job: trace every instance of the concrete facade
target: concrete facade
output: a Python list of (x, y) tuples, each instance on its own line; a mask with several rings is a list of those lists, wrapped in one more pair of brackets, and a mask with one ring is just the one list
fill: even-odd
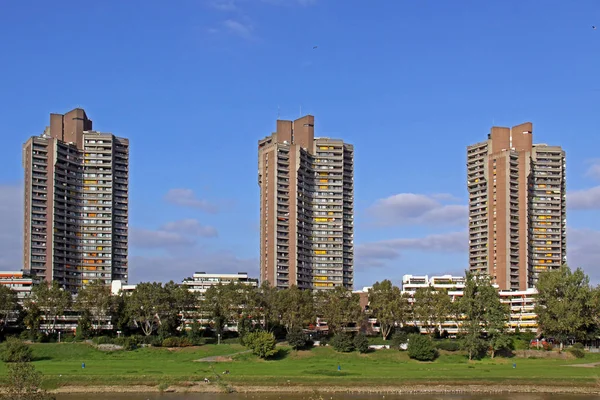
[(314, 138), (314, 117), (309, 115), (293, 121), (278, 120), (275, 134), (258, 141), (258, 178), (260, 189), (260, 280), (279, 288), (288, 288), (294, 284), (302, 289), (325, 290), (340, 286), (352, 289), (354, 264), (354, 231), (353, 227), (354, 205), (354, 147), (338, 139)]
[(539, 272), (559, 268), (566, 260), (566, 173), (565, 152), (559, 147), (532, 143), (532, 123), (525, 123), (511, 128), (493, 126), (487, 140), (467, 147), (467, 183), (469, 194), (469, 266), (472, 271), (489, 274), (495, 283), (503, 290), (524, 290), (535, 286)]
[(83, 109), (75, 109), (65, 114), (50, 114), (50, 124), (41, 135), (30, 138), (23, 146), (23, 157), (25, 201), (23, 269), (31, 274), (33, 278), (59, 282), (67, 290), (75, 292), (84, 285), (97, 279), (108, 285), (113, 280), (128, 281), (128, 219), (129, 141), (111, 134), (92, 131), (92, 123)]

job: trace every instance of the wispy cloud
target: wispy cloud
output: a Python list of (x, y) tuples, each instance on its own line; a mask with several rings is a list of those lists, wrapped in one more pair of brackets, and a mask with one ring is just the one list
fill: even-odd
[(230, 33), (236, 35), (245, 39), (251, 39), (253, 36), (253, 26), (249, 23), (244, 23), (238, 20), (230, 19), (226, 19), (223, 23), (224, 28)]
[(593, 210), (600, 209), (600, 186), (596, 186), (588, 189), (569, 191), (567, 194), (567, 208), (575, 210)]
[(232, 0), (213, 0), (208, 2), (209, 7), (221, 11), (231, 12), (232, 11), (238, 11), (239, 9), (238, 4), (237, 6), (236, 1)]
[(356, 251), (357, 267), (361, 268), (370, 267), (380, 267), (385, 265), (388, 261), (400, 258), (403, 251), (417, 251), (441, 253), (459, 253), (468, 251), (468, 232), (452, 232), (445, 234), (435, 234), (420, 238), (401, 238), (385, 240), (360, 244), (356, 246), (355, 251)]
[(204, 211), (210, 213), (214, 213), (218, 212), (218, 206), (209, 201), (205, 199), (201, 199), (197, 197), (192, 189), (177, 188), (169, 190), (165, 196), (164, 195), (164, 200), (172, 204), (185, 207), (196, 208)]
[(420, 225), (467, 225), (468, 210), (467, 206), (460, 204), (445, 204), (441, 201), (456, 200), (452, 195), (446, 194), (441, 194), (427, 195), (411, 193), (400, 193), (389, 197), (377, 200), (367, 211), (368, 214), (374, 217), (378, 225), (383, 226)]

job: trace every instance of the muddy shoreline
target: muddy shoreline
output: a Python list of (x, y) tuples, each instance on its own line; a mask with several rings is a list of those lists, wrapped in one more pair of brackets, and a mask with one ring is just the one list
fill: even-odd
[[(433, 384), (422, 385), (375, 386), (371, 387), (365, 386), (328, 386), (317, 388), (309, 386), (278, 386), (272, 387), (266, 386), (228, 385), (229, 390), (233, 393), (279, 393), (283, 394), (290, 393), (335, 393), (364, 394), (496, 394), (519, 393), (523, 394), (536, 393), (575, 394), (600, 394), (600, 387), (565, 386), (517, 384), (508, 383), (504, 384), (461, 385)], [(48, 391), (55, 394), (108, 393), (156, 393), (160, 392), (171, 393), (225, 393), (227, 389), (221, 386), (210, 384), (200, 383), (182, 386), (174, 385), (162, 390), (155, 386), (138, 385), (132, 386), (66, 386)]]

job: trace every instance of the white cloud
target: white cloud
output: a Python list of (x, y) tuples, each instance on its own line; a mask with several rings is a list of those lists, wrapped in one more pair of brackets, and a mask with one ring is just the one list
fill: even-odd
[(596, 283), (600, 283), (600, 245), (600, 231), (589, 229), (568, 228), (567, 233), (567, 257), (569, 266), (573, 269), (580, 267), (589, 275), (591, 280)]
[(590, 165), (585, 175), (592, 178), (600, 180), (600, 160), (596, 159), (592, 160), (590, 160)]
[(589, 210), (600, 209), (600, 186), (596, 186), (588, 189), (569, 191), (567, 194), (567, 207), (574, 210)]
[(427, 195), (410, 193), (402, 193), (378, 200), (366, 211), (375, 218), (376, 222), (380, 225), (389, 226), (412, 225), (442, 225), (446, 224), (457, 225), (466, 225), (468, 216), (468, 206), (457, 204), (443, 204), (441, 200), (454, 200), (453, 196), (446, 194)]
[(203, 237), (215, 237), (219, 235), (215, 227), (202, 225), (198, 220), (194, 219), (185, 219), (182, 220), (170, 222), (162, 226), (161, 229), (165, 231), (171, 232), (175, 232), (192, 235)]
[(189, 189), (182, 188), (170, 189), (164, 197), (164, 200), (172, 204), (180, 206), (195, 208), (205, 211), (205, 212), (214, 213), (218, 212), (218, 206), (212, 203), (207, 200), (196, 197), (193, 190)]
[(221, 11), (231, 12), (232, 11), (236, 11), (240, 9), (234, 0), (213, 0), (208, 3), (208, 5), (212, 8)]
[(229, 33), (242, 37), (242, 38), (249, 39), (253, 37), (253, 26), (249, 23), (244, 23), (238, 20), (228, 19), (223, 22), (223, 25)]
[(155, 249), (171, 249), (183, 247), (193, 247), (197, 242), (195, 237), (215, 237), (219, 234), (214, 227), (201, 225), (200, 222), (194, 219), (186, 219), (170, 222), (165, 224), (156, 230), (132, 228), (130, 231), (130, 242), (132, 247)]
[(401, 257), (403, 251), (414, 251), (444, 253), (460, 253), (468, 251), (468, 236), (467, 232), (454, 232), (445, 234), (435, 234), (420, 238), (400, 238), (360, 244), (356, 246), (355, 250), (356, 256), (356, 266), (359, 268), (384, 266), (388, 261)]
[(22, 256), (23, 246), (23, 188), (19, 185), (0, 185), (0, 270), (21, 270), (23, 266)]

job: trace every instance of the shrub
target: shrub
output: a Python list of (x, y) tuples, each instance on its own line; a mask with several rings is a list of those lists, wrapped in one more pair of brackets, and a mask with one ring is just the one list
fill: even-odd
[(409, 358), (415, 359), (419, 361), (433, 361), (437, 356), (437, 351), (434, 347), (432, 341), (430, 337), (419, 334), (413, 334), (409, 336), (408, 349), (407, 347)]
[(406, 333), (402, 332), (398, 332), (393, 334), (392, 339), (392, 347), (397, 348), (395, 349), (401, 350), (401, 345), (407, 343), (408, 336)]
[(277, 352), (275, 349), (276, 341), (274, 336), (272, 333), (261, 331), (246, 334), (244, 340), (245, 346), (252, 350), (253, 353), (261, 358), (267, 358), (276, 354)]
[(91, 341), (97, 345), (106, 344), (115, 344), (115, 340), (113, 338), (106, 336), (100, 336), (93, 338)]
[(198, 346), (198, 345), (202, 345), (204, 341), (203, 336), (204, 333), (201, 325), (198, 321), (194, 321), (191, 325), (191, 329), (187, 330), (186, 335), (187, 337), (193, 345)]
[(187, 347), (192, 346), (192, 344), (188, 338), (182, 337), (182, 338), (172, 336), (174, 337), (169, 337), (165, 339), (161, 342), (162, 347)]
[(354, 338), (353, 342), (354, 346), (359, 352), (363, 354), (368, 352), (369, 348), (369, 342), (367, 337), (363, 334), (359, 333)]
[(286, 339), (289, 345), (295, 350), (302, 349), (306, 347), (308, 339), (307, 335), (299, 328), (293, 330), (287, 334)]
[(345, 333), (338, 333), (333, 336), (330, 342), (330, 344), (336, 351), (341, 352), (352, 352), (354, 349), (354, 344), (351, 336)]
[(567, 351), (577, 358), (584, 358), (585, 356), (585, 352), (583, 344), (579, 343), (575, 343), (575, 344), (567, 349)]
[(453, 352), (460, 350), (460, 345), (461, 344), (456, 341), (450, 340), (442, 340), (435, 342), (435, 346), (438, 350), (442, 350), (446, 351)]
[(8, 338), (4, 344), (2, 349), (1, 356), (2, 361), (9, 363), (28, 362), (32, 360), (32, 351), (31, 347), (24, 343), (20, 340), (16, 338)]
[(136, 337), (131, 336), (133, 337), (121, 337), (114, 340), (115, 344), (123, 347), (123, 350), (127, 351), (131, 351), (136, 349), (138, 347), (139, 343), (139, 342)]

